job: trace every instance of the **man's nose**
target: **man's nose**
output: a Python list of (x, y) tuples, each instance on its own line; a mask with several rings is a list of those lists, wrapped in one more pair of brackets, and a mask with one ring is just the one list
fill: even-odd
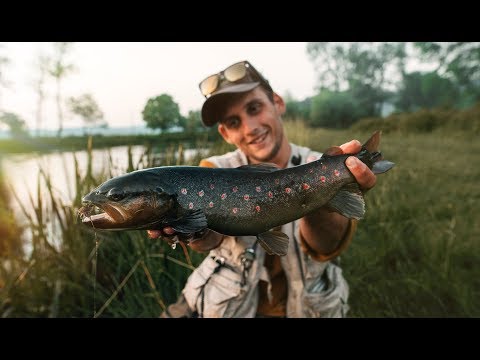
[(243, 123), (245, 129), (247, 133), (255, 133), (259, 131), (260, 127), (260, 125), (257, 119), (255, 119), (255, 117), (252, 117), (248, 116), (244, 118)]

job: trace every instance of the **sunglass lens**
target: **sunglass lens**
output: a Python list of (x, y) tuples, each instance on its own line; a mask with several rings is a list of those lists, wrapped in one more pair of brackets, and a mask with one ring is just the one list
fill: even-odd
[(233, 65), (224, 70), (224, 75), (227, 80), (231, 82), (237, 81), (243, 78), (246, 74), (246, 68), (244, 63), (242, 62), (243, 63), (238, 63)]
[(206, 96), (209, 95), (215, 91), (218, 85), (218, 75), (212, 75), (201, 82), (200, 87), (202, 94)]

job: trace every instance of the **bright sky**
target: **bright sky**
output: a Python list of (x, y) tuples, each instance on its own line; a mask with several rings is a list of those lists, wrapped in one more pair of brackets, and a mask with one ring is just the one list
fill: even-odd
[[(306, 50), (307, 43), (301, 42), (260, 42), (242, 43), (238, 42), (190, 43), (186, 42), (148, 43), (115, 42), (111, 43), (92, 42), (75, 42), (65, 60), (76, 67), (76, 71), (62, 79), (63, 97), (76, 96), (86, 93), (91, 93), (105, 115), (105, 119), (111, 127), (139, 125), (144, 125), (141, 113), (148, 99), (165, 93), (169, 94), (180, 107), (180, 113), (186, 116), (189, 110), (199, 110), (204, 100), (198, 88), (199, 81), (212, 74), (220, 71), (229, 65), (242, 60), (247, 60), (268, 79), (274, 90), (283, 96), (288, 90), (295, 99), (300, 100), (313, 95), (316, 80), (313, 64), (309, 59)], [(37, 95), (32, 85), (38, 74), (38, 68), (35, 64), (40, 54), (51, 56), (53, 52), (53, 43), (7, 43), (0, 43), (0, 56), (7, 56), (11, 62), (2, 68), (2, 77), (10, 83), (9, 89), (0, 88), (0, 106), (6, 111), (15, 113), (25, 120), (29, 129), (35, 129)], [(48, 78), (46, 85), (47, 98), (44, 105), (43, 128), (57, 129), (58, 125), (56, 108), (54, 79)], [(83, 125), (74, 118), (65, 118), (64, 127), (73, 127)]]

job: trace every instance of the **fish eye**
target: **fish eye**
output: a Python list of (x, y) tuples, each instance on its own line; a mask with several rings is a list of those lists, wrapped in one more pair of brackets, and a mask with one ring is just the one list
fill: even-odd
[(115, 201), (119, 201), (122, 200), (125, 196), (125, 194), (123, 192), (116, 189), (110, 189), (106, 196), (109, 200)]

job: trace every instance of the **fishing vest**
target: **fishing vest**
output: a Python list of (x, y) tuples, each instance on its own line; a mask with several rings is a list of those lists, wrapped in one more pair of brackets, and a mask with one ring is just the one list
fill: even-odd
[[(251, 318), (256, 316), (259, 295), (258, 282), (262, 280), (268, 282), (269, 298), (271, 285), (268, 272), (264, 265), (265, 251), (261, 246), (257, 246), (255, 236), (225, 236), (221, 244), (216, 248), (210, 251), (208, 255), (189, 277), (182, 292), (183, 297), (182, 301), (186, 303), (193, 314), (200, 317), (240, 317)], [(313, 259), (301, 249), (299, 238), (299, 220), (281, 226), (281, 230), (290, 238), (287, 255), (280, 257), (281, 264), (287, 279), (288, 292), (286, 313), (288, 317), (296, 318), (303, 317), (344, 317), (348, 310), (349, 287), (342, 274), (342, 269), (331, 261), (322, 262)], [(217, 167), (232, 168), (249, 164), (246, 157), (239, 149), (220, 156), (214, 156), (204, 160)], [(322, 154), (291, 143), (292, 152), (288, 167), (299, 165), (320, 158)]]

